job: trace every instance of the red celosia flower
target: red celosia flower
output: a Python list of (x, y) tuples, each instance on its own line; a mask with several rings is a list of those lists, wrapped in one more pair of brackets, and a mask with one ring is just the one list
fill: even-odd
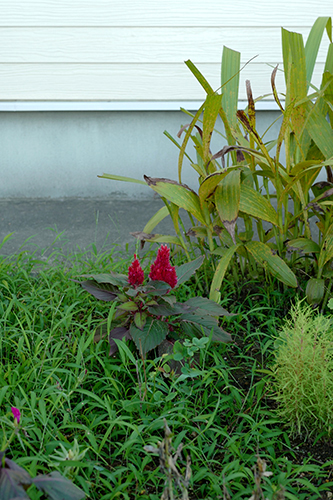
[(152, 280), (156, 280), (163, 281), (169, 284), (173, 289), (177, 283), (177, 279), (175, 267), (171, 265), (169, 260), (170, 254), (170, 250), (166, 245), (162, 245), (158, 252), (155, 262), (151, 265), (149, 277)]
[(136, 254), (134, 254), (134, 259), (131, 265), (128, 269), (128, 280), (131, 285), (135, 287), (142, 284), (144, 280), (144, 273), (138, 260)]
[(11, 409), (14, 419), (16, 419), (17, 423), (19, 423), (21, 415), (20, 410), (15, 407), (11, 407)]

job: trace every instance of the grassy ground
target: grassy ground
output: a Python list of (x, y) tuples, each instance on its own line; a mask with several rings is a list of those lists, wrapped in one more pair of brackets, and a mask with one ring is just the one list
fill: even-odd
[[(166, 478), (157, 455), (150, 452), (164, 439), (165, 421), (171, 432), (172, 446), (176, 451), (182, 443), (182, 452), (177, 461), (178, 473), (184, 477), (187, 455), (191, 460), (191, 474), (188, 489), (190, 499), (248, 499), (255, 489), (255, 465), (257, 484), (260, 478), (265, 498), (328, 499), (333, 489), (333, 456), (328, 439), (323, 436), (316, 442), (288, 436), (288, 426), (277, 417), (275, 401), (271, 398), (271, 382), (266, 370), (273, 364), (276, 332), (288, 311), (296, 293), (281, 289), (275, 282), (268, 285), (254, 282), (238, 283), (225, 279), (221, 304), (237, 315), (225, 321), (224, 328), (232, 334), (235, 343), (226, 345), (209, 344), (196, 352), (201, 361), (194, 364), (192, 356), (185, 358), (181, 376), (171, 376), (163, 369), (163, 361), (153, 352), (144, 363), (131, 345), (120, 343), (120, 353), (109, 358), (106, 340), (94, 341), (94, 328), (108, 315), (110, 304), (97, 301), (70, 278), (89, 272), (126, 271), (132, 256), (115, 248), (112, 254), (98, 254), (93, 246), (89, 251), (64, 256), (59, 251), (46, 260), (27, 253), (0, 259), (0, 274), (0, 416), (3, 436), (11, 433), (11, 405), (19, 408), (22, 414), (20, 431), (17, 439), (11, 444), (8, 455), (33, 475), (58, 470), (72, 480), (93, 500), (110, 500), (114, 498), (156, 500), (161, 498)], [(179, 299), (196, 294), (196, 284), (179, 288)], [(29, 489), (32, 500), (43, 498), (37, 490)], [(262, 477), (265, 467), (259, 458), (273, 475)]]

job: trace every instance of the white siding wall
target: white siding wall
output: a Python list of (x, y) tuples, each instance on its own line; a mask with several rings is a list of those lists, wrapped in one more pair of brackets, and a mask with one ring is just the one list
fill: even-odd
[[(278, 2), (266, 0), (29, 0), (0, 0), (0, 101), (13, 101), (174, 101), (203, 100), (204, 92), (185, 65), (184, 60), (191, 59), (203, 73), (214, 88), (220, 87), (220, 63), (223, 44), (241, 52), (241, 62), (245, 63), (254, 56), (258, 56), (241, 73), (241, 88), (240, 99), (245, 99), (245, 79), (250, 79), (255, 97), (270, 93), (270, 74), (274, 65), (281, 62), (281, 27), (300, 32), (306, 37), (316, 17), (333, 15), (333, 0), (282, 0)], [(328, 40), (326, 35), (320, 52), (318, 69), (313, 82), (318, 84)], [(277, 81), (278, 89), (283, 93), (283, 78), (280, 72)]]

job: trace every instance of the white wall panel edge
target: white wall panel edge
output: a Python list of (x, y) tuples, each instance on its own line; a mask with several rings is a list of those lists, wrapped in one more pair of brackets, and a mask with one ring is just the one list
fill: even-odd
[[(202, 105), (202, 101), (0, 101), (0, 112), (31, 112), (54, 111), (178, 111), (181, 107), (191, 111), (196, 110)], [(279, 109), (275, 101), (261, 101), (256, 104), (256, 111), (273, 111)], [(239, 109), (245, 109), (247, 105), (247, 101), (239, 101)]]

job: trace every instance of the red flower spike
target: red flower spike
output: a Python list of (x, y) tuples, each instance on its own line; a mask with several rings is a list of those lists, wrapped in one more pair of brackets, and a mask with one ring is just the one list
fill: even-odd
[(128, 280), (130, 284), (136, 288), (137, 286), (142, 284), (144, 280), (144, 273), (138, 260), (136, 254), (134, 254), (134, 259), (131, 265), (129, 266), (128, 271)]
[(175, 267), (171, 265), (169, 260), (170, 252), (169, 248), (165, 245), (162, 245), (158, 252), (155, 262), (151, 265), (149, 277), (152, 280), (156, 280), (163, 281), (169, 284), (173, 289), (177, 283), (177, 279)]

